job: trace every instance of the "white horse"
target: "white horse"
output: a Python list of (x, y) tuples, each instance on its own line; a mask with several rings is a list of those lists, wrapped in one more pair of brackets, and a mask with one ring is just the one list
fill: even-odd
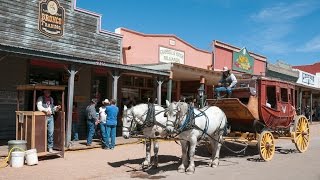
[(165, 128), (167, 119), (168, 118), (164, 117), (165, 109), (158, 105), (154, 105), (154, 110), (155, 122), (148, 120), (146, 122), (147, 115), (150, 108), (147, 104), (139, 104), (129, 109), (125, 105), (122, 118), (123, 125), (122, 134), (125, 139), (128, 139), (132, 130), (134, 129), (137, 124), (142, 125), (142, 131), (144, 136), (147, 139), (146, 144), (146, 158), (142, 164), (142, 168), (146, 168), (151, 165), (150, 161), (151, 157), (151, 139), (153, 139), (154, 149), (154, 165), (158, 168), (158, 156), (159, 146), (158, 142), (155, 138), (159, 137), (163, 137), (166, 135)]
[[(211, 143), (212, 151), (212, 156), (210, 161), (209, 166), (213, 167), (217, 167), (219, 163), (219, 157), (221, 145), (223, 139), (222, 136), (224, 132), (225, 128), (227, 124), (227, 119), (225, 113), (219, 108), (215, 106), (205, 107), (199, 110), (195, 108), (188, 111), (188, 104), (184, 102), (174, 102), (170, 104), (168, 101), (166, 103), (169, 109), (167, 116), (168, 120), (166, 130), (171, 133), (176, 133), (177, 137), (180, 139), (182, 151), (182, 163), (178, 168), (178, 172), (185, 172), (188, 174), (194, 173), (195, 169), (194, 159), (195, 151), (196, 146), (199, 139), (203, 137), (208, 137)], [(187, 114), (189, 111), (194, 114), (194, 119), (187, 116)], [(190, 119), (191, 128), (184, 129), (183, 127), (187, 127), (187, 126)]]

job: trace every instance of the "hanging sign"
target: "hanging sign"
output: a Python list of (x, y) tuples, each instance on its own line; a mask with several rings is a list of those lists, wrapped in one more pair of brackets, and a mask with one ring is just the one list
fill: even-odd
[(251, 74), (253, 73), (254, 59), (255, 58), (251, 57), (246, 49), (247, 48), (244, 48), (239, 51), (241, 52), (233, 52), (233, 63), (232, 68), (237, 71), (244, 72)]
[(63, 7), (61, 6), (57, 0), (44, 0), (39, 3), (39, 18), (38, 27), (40, 32), (47, 36), (52, 37), (59, 37), (63, 36), (64, 30), (64, 23), (65, 11)]

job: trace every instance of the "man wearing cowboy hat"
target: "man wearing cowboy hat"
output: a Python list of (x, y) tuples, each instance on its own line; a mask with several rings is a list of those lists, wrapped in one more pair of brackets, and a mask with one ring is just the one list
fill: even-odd
[(220, 92), (227, 92), (228, 97), (231, 97), (232, 88), (234, 88), (236, 86), (237, 82), (237, 80), (234, 74), (229, 71), (228, 67), (223, 67), (222, 76), (222, 78), (220, 80), (218, 85), (219, 87), (215, 89), (215, 92), (217, 96), (217, 98), (221, 98), (220, 96)]

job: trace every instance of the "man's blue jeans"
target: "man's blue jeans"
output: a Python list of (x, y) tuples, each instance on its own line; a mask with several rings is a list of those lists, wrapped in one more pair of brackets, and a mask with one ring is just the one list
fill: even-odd
[(79, 140), (78, 135), (78, 122), (72, 122), (72, 132), (74, 136), (73, 140), (78, 141)]
[[(116, 129), (116, 125), (107, 125), (106, 134), (106, 139), (105, 143), (109, 146), (109, 148), (113, 149), (115, 146)], [(111, 144), (109, 144), (110, 141), (109, 140), (111, 136)]]
[(47, 116), (47, 134), (48, 132), (47, 137), (47, 144), (48, 148), (53, 148), (53, 144), (54, 130), (54, 119), (52, 114), (51, 116)]
[(95, 124), (94, 120), (87, 120), (87, 129), (88, 127), (87, 131), (88, 129), (87, 138), (87, 144), (90, 145), (91, 145), (92, 141), (95, 131)]
[(105, 143), (107, 142), (107, 127), (106, 123), (100, 123), (100, 128), (102, 139), (103, 146), (107, 148), (109, 147), (109, 144)]
[(220, 97), (220, 92), (227, 92), (228, 95), (231, 94), (232, 90), (230, 87), (219, 87), (215, 89), (216, 95), (218, 97)]

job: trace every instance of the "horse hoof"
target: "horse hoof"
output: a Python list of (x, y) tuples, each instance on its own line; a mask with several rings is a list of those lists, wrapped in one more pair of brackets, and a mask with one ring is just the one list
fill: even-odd
[(144, 163), (143, 161), (142, 165), (141, 163), (142, 169), (147, 169), (149, 167), (149, 163), (145, 161)]
[(190, 175), (193, 174), (194, 174), (195, 170), (195, 168), (189, 168), (186, 170), (186, 174)]
[(194, 171), (186, 171), (187, 176), (188, 175), (190, 175), (194, 174)]
[(211, 162), (207, 165), (209, 165), (209, 167), (216, 168), (219, 164), (219, 162)]
[(185, 173), (185, 169), (183, 168), (179, 168), (178, 171), (180, 173)]

